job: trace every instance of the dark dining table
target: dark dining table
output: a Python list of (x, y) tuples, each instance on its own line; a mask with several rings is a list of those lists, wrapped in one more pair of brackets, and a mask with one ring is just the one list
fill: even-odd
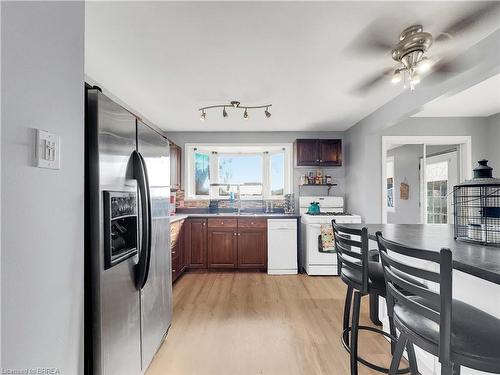
[[(490, 282), (500, 285), (500, 247), (492, 246), (487, 246), (455, 239), (454, 234), (453, 225), (433, 224), (343, 224), (343, 226), (360, 229), (366, 226), (371, 240), (376, 240), (376, 234), (379, 230), (384, 237), (390, 240), (402, 243), (413, 248), (439, 251), (442, 248), (448, 248), (452, 251), (454, 269)], [(378, 298), (370, 298), (370, 312), (371, 320), (376, 324), (380, 324), (378, 317)]]

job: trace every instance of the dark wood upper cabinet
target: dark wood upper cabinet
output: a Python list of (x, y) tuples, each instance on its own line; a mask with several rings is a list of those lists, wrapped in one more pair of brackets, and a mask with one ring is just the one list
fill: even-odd
[(181, 174), (182, 156), (182, 149), (177, 145), (173, 143), (170, 143), (170, 169), (171, 185), (171, 189), (176, 190), (180, 190), (182, 182)]
[(327, 166), (342, 166), (342, 147), (341, 140), (337, 139), (333, 139), (331, 140), (319, 140), (319, 164)]
[(189, 268), (207, 268), (207, 219), (189, 219), (187, 228), (188, 232), (187, 237), (188, 241), (187, 245), (187, 249), (189, 252)]
[(342, 166), (342, 141), (339, 139), (297, 139), (295, 142), (295, 157), (297, 166)]
[(319, 162), (318, 145), (318, 141), (314, 139), (300, 139), (296, 141), (295, 146), (297, 166), (306, 166), (315, 165)]

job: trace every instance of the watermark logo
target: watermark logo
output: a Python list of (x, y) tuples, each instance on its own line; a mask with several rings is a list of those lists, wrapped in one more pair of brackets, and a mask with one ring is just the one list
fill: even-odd
[(1, 370), (1, 374), (4, 375), (20, 375), (25, 374), (32, 375), (30, 374), (41, 375), (53, 375), (60, 374), (60, 370), (58, 368), (52, 367), (37, 367), (35, 368), (2, 368)]

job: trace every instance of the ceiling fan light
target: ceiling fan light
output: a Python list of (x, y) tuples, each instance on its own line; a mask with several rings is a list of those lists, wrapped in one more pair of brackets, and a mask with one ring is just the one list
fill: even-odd
[(247, 120), (249, 116), (248, 113), (247, 109), (245, 107), (244, 115), (244, 119)]
[(420, 73), (424, 73), (429, 71), (432, 65), (432, 61), (431, 60), (427, 58), (424, 58), (418, 63), (417, 68)]
[(266, 107), (265, 114), (266, 118), (270, 118), (271, 117), (271, 113), (269, 112), (268, 107)]
[(391, 79), (391, 82), (394, 84), (396, 84), (400, 82), (401, 80), (401, 72), (398, 70), (395, 70)]
[(228, 117), (228, 114), (225, 107), (223, 109), (223, 117), (226, 118)]
[(203, 110), (201, 115), (200, 118), (201, 121), (205, 121), (206, 118), (206, 114), (204, 110)]
[(420, 83), (421, 82), (421, 78), (419, 74), (415, 71), (412, 75), (411, 79), (411, 83), (414, 85), (416, 85)]

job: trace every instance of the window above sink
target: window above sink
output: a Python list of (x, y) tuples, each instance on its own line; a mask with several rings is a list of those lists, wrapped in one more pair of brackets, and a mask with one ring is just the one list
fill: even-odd
[(283, 198), (285, 194), (291, 193), (293, 189), (292, 184), (293, 173), (292, 154), (292, 144), (286, 143), (282, 144), (189, 144), (185, 144), (186, 160), (185, 170), (186, 180), (186, 199), (231, 199), (232, 193), (236, 194), (239, 188), (242, 199), (276, 199)]

